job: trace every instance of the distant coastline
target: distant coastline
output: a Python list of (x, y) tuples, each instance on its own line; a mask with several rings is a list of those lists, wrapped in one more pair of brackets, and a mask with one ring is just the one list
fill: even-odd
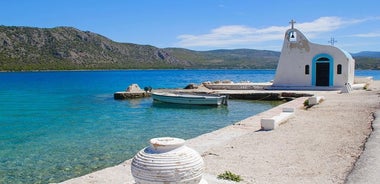
[[(40, 28), (9, 26), (0, 26), (0, 40), (4, 40), (0, 43), (0, 71), (48, 71), (55, 70), (59, 71), (80, 70), (118, 70), (141, 69), (276, 69), (280, 54), (281, 53), (277, 51), (250, 49), (224, 49), (204, 51), (197, 51), (181, 48), (159, 48), (149, 45), (141, 45), (130, 43), (119, 43), (98, 34), (87, 31), (81, 31), (72, 27)], [(352, 54), (356, 62), (356, 68), (366, 70), (380, 69), (380, 52), (374, 51), (365, 51)]]

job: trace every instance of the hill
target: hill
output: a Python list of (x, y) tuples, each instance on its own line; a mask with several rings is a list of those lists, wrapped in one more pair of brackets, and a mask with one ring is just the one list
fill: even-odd
[(368, 58), (380, 58), (380, 52), (372, 51), (362, 51), (362, 52), (351, 54), (353, 57), (359, 58), (357, 57)]
[(352, 55), (356, 61), (356, 69), (372, 69), (379, 70), (380, 68), (380, 52), (370, 51), (363, 51), (361, 52), (352, 54)]
[(60, 27), (48, 29), (42, 28), (18, 27), (12, 27), (0, 26), (0, 70), (49, 70), (72, 69), (118, 69), (147, 68), (173, 68), (190, 66), (189, 62), (179, 60), (167, 53), (164, 49), (160, 49), (149, 45), (141, 45), (125, 43), (118, 43), (100, 35), (87, 31), (82, 31), (69, 27)]
[(249, 49), (227, 50), (201, 51), (194, 51), (185, 49), (173, 48), (162, 49), (147, 45), (140, 45), (129, 43), (118, 43), (98, 34), (87, 31), (83, 31), (70, 27), (42, 28), (0, 26), (0, 70), (12, 71), (25, 70), (60, 70), (83, 69), (116, 69), (181, 68), (275, 68), (278, 62), (279, 52), (254, 50)]
[[(0, 71), (41, 70), (107, 69), (180, 69), (184, 68), (193, 69), (207, 68), (218, 69), (275, 69), (279, 60), (280, 52), (264, 50), (244, 49), (225, 50), (197, 51), (179, 48), (159, 48), (148, 45), (141, 45), (130, 43), (121, 43), (115, 42), (101, 35), (87, 31), (81, 31), (75, 28), (69, 27), (41, 28), (6, 26), (0, 26)], [(356, 61), (356, 69), (380, 69), (380, 52), (374, 52), (364, 51), (353, 55)]]
[(275, 69), (277, 65), (280, 54), (280, 52), (272, 51), (260, 50), (246, 49), (222, 50), (200, 51), (194, 51), (185, 49), (175, 48), (167, 48), (166, 51), (181, 60), (191, 61), (193, 67), (200, 68), (221, 68), (244, 69)]

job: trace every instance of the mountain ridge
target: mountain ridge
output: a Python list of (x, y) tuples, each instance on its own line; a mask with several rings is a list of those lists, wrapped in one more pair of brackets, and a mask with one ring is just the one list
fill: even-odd
[(164, 49), (160, 49), (153, 46), (128, 43), (121, 43), (115, 42), (101, 35), (87, 31), (81, 31), (75, 28), (69, 27), (42, 28), (20, 27), (12, 27), (0, 26), (0, 62), (1, 70), (56, 69), (100, 69), (111, 68), (115, 69), (120, 68), (126, 69), (139, 68), (173, 68), (191, 65), (186, 61), (180, 61), (168, 54)]
[[(142, 45), (131, 43), (119, 43), (99, 34), (88, 31), (84, 31), (71, 27), (40, 28), (19, 26), (0, 26), (0, 71), (7, 71), (38, 70), (79, 70), (102, 69), (226, 69), (275, 69), (279, 60), (280, 52), (267, 50), (243, 49), (221, 49), (205, 51), (197, 51), (181, 48), (159, 48), (149, 45)], [(365, 51), (352, 54), (356, 60), (357, 69), (380, 69), (380, 52), (370, 51)]]
[(380, 58), (380, 52), (376, 51), (361, 51), (361, 52), (350, 54), (354, 57), (361, 57), (376, 58)]

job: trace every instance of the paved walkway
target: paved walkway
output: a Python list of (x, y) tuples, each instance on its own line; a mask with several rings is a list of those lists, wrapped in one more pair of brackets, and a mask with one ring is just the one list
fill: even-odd
[(363, 153), (355, 165), (354, 170), (351, 172), (346, 181), (347, 184), (371, 184), (380, 183), (380, 126), (380, 110), (375, 113), (375, 119), (372, 126), (373, 127), (373, 131), (367, 141), (365, 145), (365, 149)]
[[(228, 170), (241, 175), (244, 181), (240, 183), (252, 184), (257, 183), (374, 183), (380, 183), (380, 137), (378, 128), (380, 128), (380, 112), (379, 108), (380, 96), (380, 80), (372, 84), (370, 90), (363, 90), (355, 91), (349, 94), (339, 94), (335, 92), (321, 92), (317, 95), (325, 96), (326, 100), (322, 103), (307, 110), (301, 108), (305, 99), (299, 98), (283, 105), (283, 106), (296, 108), (295, 116), (274, 131), (260, 131), (260, 118), (265, 117), (272, 117), (282, 111), (282, 105), (267, 111), (216, 131), (188, 140), (186, 144), (203, 155), (206, 163), (206, 170), (205, 179), (211, 184), (231, 183), (226, 181), (216, 180), (216, 175)], [(130, 184), (134, 182), (130, 172), (130, 159), (119, 165), (102, 170), (77, 178), (63, 182), (64, 184), (89, 183), (93, 184), (110, 183)], [(357, 163), (356, 158), (362, 151), (361, 147), (370, 133), (369, 125), (372, 119), (371, 113), (377, 111), (375, 115), (377, 117), (373, 123), (374, 130), (365, 145), (366, 148)], [(351, 173), (352, 163), (356, 162), (355, 168)]]

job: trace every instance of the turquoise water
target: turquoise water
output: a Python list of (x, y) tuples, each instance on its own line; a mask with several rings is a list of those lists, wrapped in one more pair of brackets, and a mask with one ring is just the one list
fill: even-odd
[[(255, 82), (266, 82), (273, 79), (275, 71), (271, 70), (129, 70), (127, 71), (87, 71), (65, 72), (22, 72), (0, 73), (0, 183), (43, 183), (58, 182), (117, 164), (132, 157), (139, 150), (146, 146), (149, 139), (162, 136), (172, 136), (187, 139), (215, 130), (271, 108), (279, 104), (271, 102), (230, 100), (228, 106), (214, 108), (199, 106), (182, 106), (153, 103), (151, 98), (118, 101), (113, 99), (113, 93), (117, 91), (123, 91), (129, 84), (136, 83), (141, 87), (150, 86), (154, 88), (182, 88), (191, 83), (198, 84), (205, 81), (226, 80), (238, 81), (247, 80)], [(380, 76), (378, 71), (359, 71), (357, 75), (366, 76)]]
[(356, 70), (355, 72), (355, 76), (362, 77), (364, 76), (369, 77), (367, 76), (372, 76), (374, 80), (380, 80), (380, 70)]
[(230, 100), (229, 106), (216, 108), (189, 106), (176, 106), (153, 103), (151, 98), (119, 101), (113, 99), (113, 92), (124, 90), (129, 84), (136, 83), (141, 87), (148, 86), (155, 88), (182, 88), (191, 83), (200, 83), (205, 81), (224, 80), (229, 79), (235, 81), (247, 80), (260, 82), (272, 80), (274, 70), (132, 70), (130, 71), (88, 71), (66, 72), (24, 72), (0, 73), (0, 183), (41, 183), (58, 182), (117, 164), (132, 157), (139, 150), (146, 146), (149, 139), (161, 136), (172, 136), (187, 139), (218, 129), (273, 107), (277, 103)]

